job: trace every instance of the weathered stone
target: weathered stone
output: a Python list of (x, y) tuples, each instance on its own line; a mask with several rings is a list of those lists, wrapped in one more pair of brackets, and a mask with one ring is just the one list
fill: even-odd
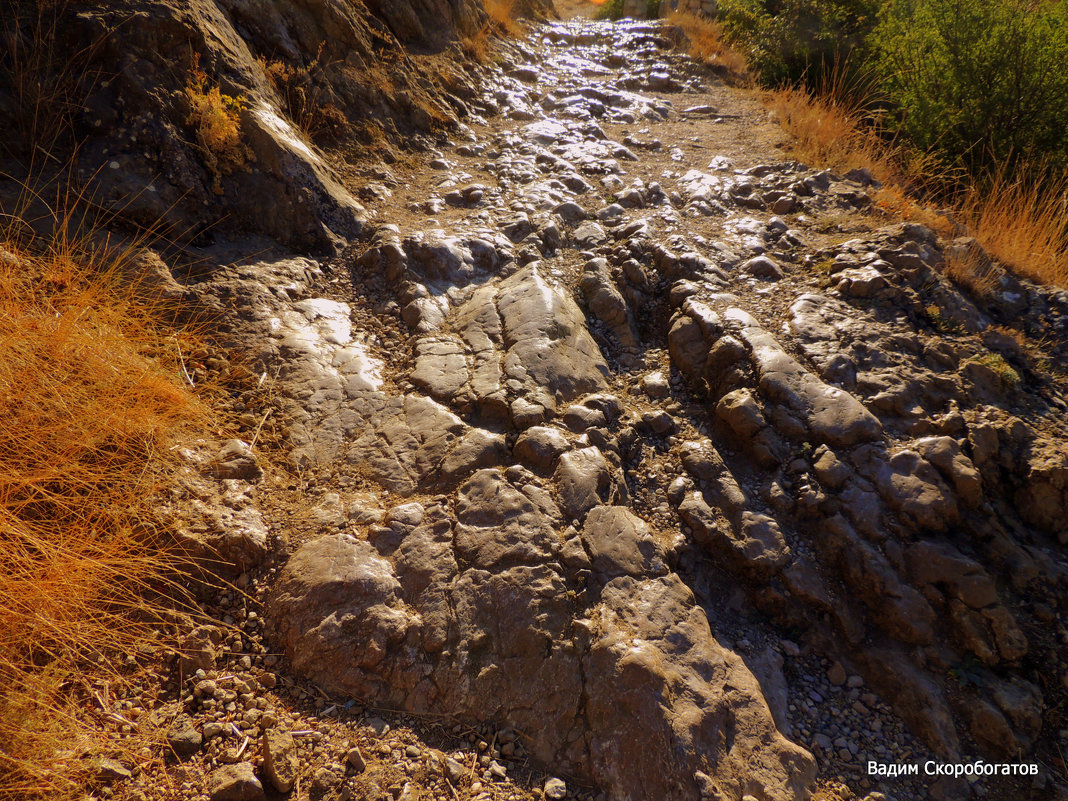
[(840, 489), (853, 474), (853, 470), (836, 456), (834, 452), (825, 446), (821, 446), (814, 455), (813, 468), (820, 483), (832, 490)]
[(767, 256), (758, 256), (743, 263), (741, 267), (742, 271), (755, 277), (770, 280), (781, 280), (784, 276), (783, 272), (780, 266)]
[(1063, 447), (1059, 447), (1051, 442), (1043, 442), (1034, 447), (1021, 482), (1022, 486), (1016, 495), (1016, 504), (1022, 517), (1031, 524), (1060, 538), (1061, 543), (1068, 542), (1068, 455)]
[(955, 498), (952, 493), (929, 463), (914, 451), (904, 450), (893, 455), (888, 463), (878, 462), (873, 476), (880, 493), (900, 515), (917, 528), (933, 531), (943, 531), (958, 520), (959, 514)]
[(675, 317), (669, 332), (668, 338), (670, 355), (673, 363), (692, 378), (701, 377), (704, 367), (709, 351), (709, 347), (699, 325), (688, 316), (681, 314)]
[(558, 487), (561, 509), (571, 520), (581, 520), (589, 510), (602, 504), (614, 504), (625, 500), (625, 488), (616, 481), (613, 469), (596, 446), (567, 452), (559, 458), (554, 476)]
[(221, 479), (238, 479), (248, 481), (257, 481), (262, 477), (263, 472), (255, 455), (247, 444), (240, 440), (229, 440), (218, 454), (216, 461), (216, 476)]
[(597, 223), (588, 221), (581, 224), (572, 232), (572, 238), (577, 249), (584, 250), (590, 250), (604, 244), (607, 240), (607, 236), (603, 228)]
[(696, 541), (707, 548), (713, 554), (731, 563), (743, 566), (760, 574), (766, 574), (782, 568), (789, 562), (791, 553), (775, 521), (766, 516), (747, 511), (738, 514), (733, 522), (715, 513), (699, 492), (688, 495), (679, 506), (679, 516), (691, 527)]
[(191, 756), (199, 750), (203, 742), (203, 735), (196, 729), (192, 719), (185, 715), (181, 715), (174, 722), (168, 732), (167, 737), (168, 744), (175, 754), (182, 758)]
[(263, 770), (266, 778), (280, 793), (288, 793), (293, 787), (297, 777), (299, 768), (299, 759), (295, 741), (290, 732), (270, 727), (262, 734), (261, 753), (263, 757)]
[[(721, 789), (739, 798), (743, 788), (757, 784), (766, 788), (766, 798), (777, 801), (799, 797), (816, 772), (810, 754), (789, 743), (778, 733), (756, 681), (736, 656), (720, 648), (709, 631), (706, 616), (691, 607), (692, 595), (677, 577), (643, 580), (623, 576), (610, 582), (602, 592), (603, 611), (597, 635), (584, 662), (585, 673), (605, 678), (587, 686), (586, 715), (592, 730), (591, 754), (594, 776), (611, 796), (623, 798), (697, 798), (700, 791), (694, 775), (701, 765), (698, 755), (718, 754), (716, 780)], [(642, 768), (650, 741), (670, 744), (661, 753), (664, 761), (656, 771)], [(734, 733), (733, 746), (724, 750), (720, 734), (729, 719)], [(670, 711), (656, 699), (663, 692), (678, 701)]]
[(716, 413), (743, 441), (751, 437), (767, 425), (767, 423), (759, 404), (748, 389), (738, 389), (726, 394), (721, 398), (716, 407)]
[(759, 388), (771, 402), (784, 404), (802, 417), (814, 436), (832, 446), (849, 446), (879, 438), (882, 433), (882, 425), (854, 398), (842, 390), (824, 384), (789, 356), (769, 334), (759, 328), (748, 326), (741, 329), (741, 336), (751, 346), (753, 362), (759, 376)]
[(930, 605), (917, 591), (902, 581), (884, 556), (872, 546), (862, 540), (843, 517), (837, 515), (822, 523), (820, 542), (826, 549), (827, 556), (837, 564), (845, 581), (875, 614), (875, 622), (891, 634), (911, 643), (928, 644), (933, 640), (936, 615)]
[(959, 444), (949, 436), (922, 438), (912, 445), (925, 459), (937, 468), (952, 485), (959, 498), (968, 506), (974, 508), (981, 504), (983, 498), (982, 481), (979, 473), (970, 459), (962, 453)]
[(553, 468), (559, 456), (568, 450), (570, 446), (564, 434), (556, 428), (540, 426), (535, 426), (525, 430), (517, 439), (513, 449), (513, 454), (516, 459), (535, 470), (542, 471), (547, 471)]
[(644, 576), (662, 575), (667, 572), (663, 550), (654, 539), (647, 524), (623, 506), (599, 506), (591, 510), (587, 515), (581, 531), (581, 540), (590, 558), (593, 570), (605, 581), (621, 575)]
[(208, 785), (208, 791), (211, 801), (259, 801), (265, 797), (262, 785), (254, 772), (253, 765), (248, 762), (241, 762), (236, 764), (223, 766), (213, 771), (209, 778)]
[[(547, 497), (531, 496), (530, 491), (510, 483), (499, 470), (480, 470), (457, 491), (455, 542), (458, 555), (472, 565), (485, 569), (514, 564), (536, 564), (551, 556), (559, 546), (552, 524), (560, 515)], [(565, 510), (574, 517), (578, 516), (565, 502)]]

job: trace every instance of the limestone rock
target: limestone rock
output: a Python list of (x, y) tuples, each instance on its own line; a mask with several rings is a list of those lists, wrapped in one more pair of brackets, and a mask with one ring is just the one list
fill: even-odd
[[(777, 732), (757, 682), (736, 656), (722, 649), (713, 638), (704, 615), (691, 607), (690, 592), (675, 576), (648, 580), (620, 577), (607, 584), (602, 594), (604, 612), (598, 634), (584, 662), (586, 674), (605, 678), (587, 686), (586, 715), (593, 733), (591, 749), (594, 776), (610, 795), (621, 798), (697, 798), (700, 791), (693, 774), (701, 767), (697, 754), (718, 754), (715, 780), (721, 791), (738, 797), (751, 782), (765, 787), (769, 801), (800, 798), (816, 771), (810, 754), (788, 742)], [(644, 753), (652, 741), (668, 743), (658, 770), (646, 770)], [(728, 724), (735, 733), (732, 746), (724, 750), (718, 734)], [(657, 692), (666, 692), (679, 701), (670, 709), (656, 701)]]
[(522, 463), (538, 471), (544, 471), (551, 470), (559, 456), (569, 448), (569, 444), (564, 434), (554, 427), (534, 426), (523, 432), (518, 438), (513, 449), (513, 455)]
[(265, 797), (262, 785), (254, 772), (253, 765), (248, 762), (241, 762), (236, 764), (223, 766), (213, 771), (209, 778), (208, 790), (211, 801), (259, 801)]
[(626, 497), (625, 485), (617, 481), (615, 471), (598, 448), (590, 447), (567, 452), (559, 458), (554, 475), (558, 487), (561, 509), (570, 519), (581, 520), (589, 510), (602, 504), (612, 504), (624, 501)]
[(754, 366), (759, 376), (759, 387), (770, 402), (782, 404), (800, 416), (817, 439), (832, 446), (849, 446), (880, 438), (883, 425), (854, 398), (842, 390), (831, 387), (820, 381), (786, 353), (770, 334), (754, 326), (746, 326), (741, 329), (742, 338), (750, 345)]
[(1016, 496), (1017, 507), (1024, 519), (1039, 528), (1057, 536), (1062, 543), (1068, 541), (1068, 458), (1063, 447), (1057, 447), (1051, 442), (1039, 444), (1033, 451), (1027, 466), (1027, 472), (1022, 481), (1022, 485)]
[(277, 791), (288, 794), (296, 781), (299, 764), (295, 740), (289, 732), (269, 727), (263, 734), (261, 746), (264, 774)]
[(559, 513), (547, 497), (540, 497), (509, 482), (501, 472), (496, 470), (481, 470), (472, 476), (457, 492), (455, 540), (458, 555), (472, 565), (485, 569), (514, 564), (538, 564), (554, 553), (559, 544), (552, 525), (559, 517)]
[(643, 576), (661, 575), (667, 572), (663, 550), (654, 539), (646, 523), (623, 506), (597, 506), (587, 514), (581, 533), (581, 539), (590, 558), (593, 571), (607, 581), (620, 575)]

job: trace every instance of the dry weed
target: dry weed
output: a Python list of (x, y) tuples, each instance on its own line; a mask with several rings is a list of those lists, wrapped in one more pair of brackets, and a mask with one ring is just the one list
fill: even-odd
[(668, 16), (668, 21), (679, 28), (687, 35), (689, 53), (695, 58), (710, 66), (720, 69), (736, 81), (743, 81), (747, 76), (747, 63), (744, 55), (730, 46), (726, 41), (721, 23), (707, 16), (682, 12), (674, 12)]
[(0, 31), (5, 37), (4, 47), (0, 49), (0, 83), (9, 85), (13, 94), (13, 119), (18, 142), (5, 142), (0, 146), (11, 150), (31, 165), (39, 165), (46, 161), (63, 161), (57, 154), (72, 145), (73, 116), (80, 111), (90, 86), (99, 78), (86, 67), (100, 41), (73, 53), (62, 40), (63, 27), (69, 4), (66, 0), (37, 3), (7, 2), (0, 4)]
[[(932, 158), (910, 152), (883, 136), (877, 122), (867, 118), (859, 103), (833, 84), (818, 94), (799, 88), (785, 88), (767, 93), (766, 101), (785, 129), (795, 137), (794, 151), (805, 162), (841, 171), (864, 167), (884, 186), (875, 196), (876, 205), (889, 214), (925, 224), (947, 237), (956, 234), (953, 219), (960, 220), (990, 255), (1017, 272), (1041, 283), (1068, 284), (1068, 177), (1051, 179), (1045, 165), (1024, 166), (1010, 179), (1003, 170), (988, 181), (972, 184), (968, 192), (950, 204), (949, 215), (934, 210), (914, 194), (917, 188), (933, 189), (936, 195), (962, 183), (963, 177), (937, 168)], [(977, 260), (947, 260), (947, 274), (960, 284), (981, 296), (994, 288), (995, 273)]]
[(484, 0), (484, 7), (492, 23), (496, 26), (498, 31), (507, 36), (515, 38), (525, 34), (526, 28), (516, 17), (516, 0)]
[(973, 235), (991, 255), (1032, 280), (1068, 286), (1068, 177), (1062, 175), (1053, 179), (1045, 178), (1048, 173), (1042, 165), (1019, 171), (1013, 179), (1002, 170), (988, 182), (972, 189), (958, 205), (958, 213)]
[(186, 96), (191, 108), (186, 122), (195, 130), (197, 146), (205, 163), (213, 177), (213, 191), (222, 194), (221, 177), (245, 166), (255, 157), (244, 140), (241, 129), (241, 115), (245, 108), (244, 98), (223, 94), (219, 86), (208, 86), (208, 77), (199, 67), (195, 58), (190, 82), (186, 88)]
[(462, 53), (469, 59), (477, 63), (482, 64), (489, 62), (491, 50), (491, 41), (490, 26), (485, 26), (479, 30), (462, 38), (459, 43)]
[(342, 112), (332, 100), (322, 99), (321, 95), (327, 93), (320, 87), (324, 84), (323, 74), (328, 65), (323, 62), (322, 47), (308, 66), (294, 67), (281, 61), (268, 62), (260, 58), (259, 63), (265, 75), (279, 95), (290, 119), (313, 140), (323, 136), (336, 136), (347, 126), (347, 120)]
[(174, 456), (171, 447), (189, 426), (205, 426), (209, 413), (182, 382), (172, 339), (157, 323), (154, 311), (143, 306), (120, 283), (121, 261), (133, 251), (86, 247), (61, 233), (48, 248), (37, 248), (0, 231), (0, 341), (4, 341), (4, 358), (0, 362), (0, 744), (0, 799), (59, 798), (76, 794), (85, 766), (80, 760), (90, 738), (72, 704), (72, 681), (87, 662), (106, 670), (107, 654), (127, 651), (148, 634), (145, 621), (147, 591), (164, 587), (173, 564), (163, 549), (150, 501), (167, 480)]
[(785, 87), (766, 94), (766, 102), (785, 129), (795, 137), (794, 150), (805, 161), (833, 169), (846, 171), (857, 168), (867, 169), (876, 179), (883, 183), (899, 181), (903, 178), (898, 152), (880, 136), (877, 128), (863, 126), (863, 113), (852, 101), (829, 92), (818, 95), (800, 87)]

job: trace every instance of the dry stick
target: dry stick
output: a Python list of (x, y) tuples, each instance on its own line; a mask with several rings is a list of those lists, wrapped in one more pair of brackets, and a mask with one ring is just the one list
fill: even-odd
[(272, 410), (269, 408), (257, 426), (253, 437), (249, 446), (250, 450), (254, 449), (263, 425), (264, 425)]
[(183, 376), (184, 376), (190, 387), (195, 389), (195, 384), (192, 378), (186, 368), (184, 358), (179, 341), (177, 336), (174, 337), (178, 354), (179, 362)]

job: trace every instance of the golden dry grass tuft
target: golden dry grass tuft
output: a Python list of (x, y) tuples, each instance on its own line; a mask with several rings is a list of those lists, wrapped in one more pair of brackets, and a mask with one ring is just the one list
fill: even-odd
[(486, 63), (492, 58), (492, 40), (495, 35), (516, 38), (525, 34), (527, 28), (516, 16), (517, 0), (485, 0), (484, 7), (488, 16), (488, 22), (480, 28), (460, 39), (459, 46), (462, 53), (469, 59), (477, 63)]
[(467, 58), (479, 64), (488, 63), (491, 52), (491, 38), (490, 25), (479, 30), (460, 39), (459, 45), (462, 52)]
[(1003, 172), (995, 175), (989, 182), (974, 189), (958, 204), (958, 214), (970, 231), (991, 255), (1032, 280), (1068, 286), (1068, 175), (1049, 179), (1047, 170), (1038, 167), (1030, 172), (1024, 170), (1011, 179)]
[(241, 128), (241, 115), (245, 108), (244, 98), (223, 94), (219, 86), (209, 86), (207, 75), (198, 66), (194, 66), (190, 81), (186, 88), (186, 96), (191, 110), (186, 123), (193, 128), (201, 157), (213, 176), (213, 191), (222, 194), (221, 177), (245, 166), (254, 158), (252, 151), (245, 142)]
[(741, 81), (747, 78), (747, 65), (745, 56), (727, 43), (722, 26), (719, 22), (707, 16), (683, 12), (673, 12), (668, 17), (668, 21), (682, 30), (688, 39), (688, 51), (693, 57), (710, 66), (719, 68), (736, 81)]
[(507, 36), (515, 38), (525, 34), (527, 28), (516, 18), (516, 0), (484, 0), (484, 7), (491, 21), (497, 28), (499, 32)]
[(794, 150), (799, 157), (806, 161), (835, 170), (866, 169), (880, 182), (899, 182), (905, 177), (901, 167), (899, 151), (880, 137), (877, 128), (863, 126), (863, 111), (847, 97), (831, 88), (818, 94), (801, 87), (785, 87), (766, 93), (766, 102), (785, 129), (795, 137)]
[(148, 590), (164, 588), (169, 561), (151, 504), (174, 463), (173, 446), (191, 426), (205, 427), (211, 415), (181, 379), (176, 340), (120, 281), (119, 261), (131, 253), (79, 247), (59, 238), (50, 248), (40, 249), (0, 236), (0, 340), (4, 345), (0, 368), (0, 799), (65, 798), (76, 794), (83, 769), (78, 741), (88, 738), (72, 701), (72, 689), (87, 663), (106, 671), (109, 653), (127, 652), (145, 635)]
[[(795, 140), (793, 150), (802, 161), (841, 171), (864, 167), (884, 186), (875, 196), (875, 204), (888, 214), (926, 224), (945, 237), (956, 233), (950, 217), (960, 221), (990, 255), (1014, 271), (1040, 283), (1068, 284), (1068, 177), (1052, 178), (1044, 165), (1021, 168), (1011, 179), (1003, 172), (972, 186), (966, 193), (952, 192), (947, 213), (937, 212), (915, 194), (918, 188), (932, 189), (945, 195), (947, 187), (959, 186), (963, 177), (936, 168), (934, 160), (907, 150), (882, 135), (878, 123), (866, 118), (864, 110), (834, 83), (819, 94), (800, 88), (788, 87), (766, 93), (766, 103)], [(958, 283), (980, 296), (994, 289), (994, 275), (981, 260), (949, 260), (946, 272)]]

